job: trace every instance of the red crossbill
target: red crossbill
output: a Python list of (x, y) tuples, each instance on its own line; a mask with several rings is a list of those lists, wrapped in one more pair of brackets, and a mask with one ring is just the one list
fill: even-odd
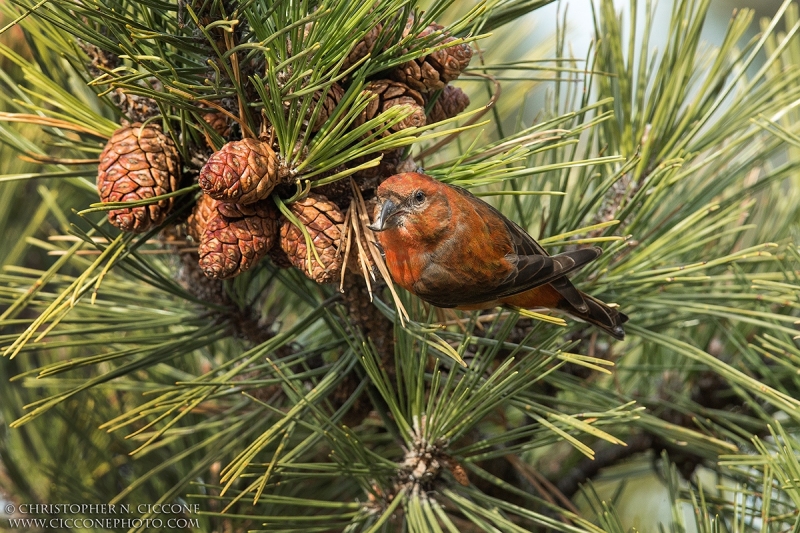
[(603, 251), (597, 247), (584, 248), (551, 256), (525, 231), (490, 205), (461, 188), (445, 184), (423, 174), (411, 172), (392, 176), (381, 184), (377, 191), (379, 210), (373, 228), (393, 281), (425, 301), (437, 307), (469, 310), (486, 309), (501, 306), (524, 308), (546, 308), (560, 311), (596, 326), (617, 339), (624, 339), (623, 324), (628, 317), (599, 300), (579, 291), (565, 276), (597, 258)]

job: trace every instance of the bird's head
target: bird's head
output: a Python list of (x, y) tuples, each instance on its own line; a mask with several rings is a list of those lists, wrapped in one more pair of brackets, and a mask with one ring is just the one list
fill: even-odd
[(395, 228), (414, 228), (419, 226), (433, 230), (431, 225), (446, 222), (449, 218), (449, 207), (446, 196), (447, 186), (431, 177), (417, 172), (409, 172), (392, 176), (383, 182), (377, 189), (377, 196), (379, 203), (379, 209), (374, 222), (370, 227), (373, 231), (381, 232)]

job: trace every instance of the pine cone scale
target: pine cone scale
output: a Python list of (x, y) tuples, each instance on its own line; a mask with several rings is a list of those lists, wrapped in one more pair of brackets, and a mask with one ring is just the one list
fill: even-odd
[(323, 99), (323, 90), (314, 94), (314, 102), (309, 111), (309, 116), (312, 116), (318, 106), (322, 106), (318, 113), (314, 124), (310, 131), (315, 132), (320, 130), (324, 124), (333, 113), (344, 95), (344, 89), (338, 84), (334, 82), (324, 93), (325, 95)]
[(371, 54), (375, 47), (378, 38), (382, 30), (382, 24), (377, 24), (366, 34), (362, 40), (358, 42), (348, 55), (342, 67), (342, 70), (346, 70), (359, 61)]
[(356, 121), (356, 126), (363, 124), (395, 106), (406, 106), (412, 108), (412, 113), (402, 121), (392, 126), (384, 135), (388, 135), (392, 131), (399, 131), (408, 127), (425, 125), (426, 121), (424, 109), (424, 99), (420, 93), (407, 85), (396, 81), (388, 80), (379, 80), (368, 83), (364, 90), (375, 95)]

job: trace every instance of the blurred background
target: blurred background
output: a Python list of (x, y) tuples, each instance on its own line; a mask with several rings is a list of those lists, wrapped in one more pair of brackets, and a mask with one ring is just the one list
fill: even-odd
[[(480, 43), (487, 55), (493, 57), (535, 58), (552, 57), (556, 38), (554, 31), (557, 21), (566, 20), (567, 54), (580, 58), (585, 58), (594, 37), (594, 25), (592, 11), (592, 0), (562, 0), (543, 7), (530, 14), (524, 23), (515, 23), (514, 28), (527, 28), (526, 32), (503, 31), (502, 35), (494, 35)], [(603, 498), (619, 497), (616, 508), (625, 527), (647, 532), (658, 531), (658, 524), (666, 525), (672, 523), (672, 512), (665, 484), (647, 458), (632, 460), (622, 465), (607, 469), (595, 480), (595, 487)], [(712, 0), (704, 32), (704, 46), (715, 47), (721, 43), (734, 10), (747, 8), (755, 11), (748, 37), (752, 38), (759, 33), (761, 20), (773, 18), (783, 0)], [(544, 105), (549, 83), (545, 81), (532, 90), (530, 82), (516, 88), (504, 84), (500, 106), (518, 106), (521, 100), (509, 94), (524, 93), (524, 120), (533, 122)], [(664, 25), (655, 24), (651, 38), (651, 47), (663, 48), (674, 0), (654, 0), (655, 20), (664, 20)], [(617, 9), (626, 14), (630, 12), (631, 0), (613, 0)], [(643, 21), (646, 0), (632, 0), (638, 4), (638, 18)], [(710, 473), (698, 470), (698, 475), (705, 476), (708, 486), (716, 485)], [(693, 527), (693, 522), (690, 518), (691, 506), (687, 505), (684, 512), (687, 524)], [(758, 62), (751, 69), (759, 69)]]

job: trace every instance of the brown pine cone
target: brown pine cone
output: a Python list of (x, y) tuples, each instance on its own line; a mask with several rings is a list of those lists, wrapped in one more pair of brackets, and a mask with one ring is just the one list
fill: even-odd
[(246, 205), (265, 199), (269, 196), (278, 181), (278, 165), (277, 156), (268, 144), (251, 138), (227, 143), (210, 157), (200, 173), (198, 182), (202, 190), (213, 198), (227, 202)]
[(213, 130), (223, 138), (228, 138), (231, 134), (231, 121), (226, 115), (218, 111), (213, 111), (207, 112), (203, 115), (203, 120), (211, 126)]
[[(341, 225), (344, 221), (344, 216), (336, 205), (323, 196), (311, 193), (305, 198), (294, 203), (289, 206), (292, 212), (304, 226), (308, 232), (322, 264), (318, 262), (315, 255), (308, 252), (304, 235), (299, 228), (287, 219), (282, 220), (280, 231), (280, 241), (281, 247), (293, 265), (311, 279), (319, 283), (333, 282), (338, 278), (342, 264), (342, 258), (337, 256), (337, 252), (341, 237)], [(311, 273), (309, 274), (307, 258), (311, 263)]]
[(451, 473), (456, 481), (463, 486), (470, 486), (468, 475), (466, 469), (456, 460), (451, 457), (445, 457), (442, 461)]
[(469, 106), (470, 102), (469, 98), (460, 88), (449, 85), (447, 85), (431, 107), (427, 115), (427, 119), (428, 123), (432, 123), (437, 122), (451, 118), (461, 113)]
[[(352, 198), (352, 190), (349, 179), (341, 179), (315, 188), (314, 190), (336, 204), (342, 211), (346, 210), (349, 205)], [(356, 183), (361, 189), (365, 182), (364, 180), (357, 180)]]
[[(444, 88), (447, 83), (456, 79), (464, 69), (468, 66), (472, 56), (472, 50), (469, 44), (463, 43), (437, 50), (429, 54), (418, 57), (401, 65), (389, 74), (392, 79), (405, 83), (410, 87), (423, 93), (430, 93)], [(442, 30), (443, 26), (433, 23), (424, 28), (417, 38), (421, 39), (436, 31)], [(438, 45), (444, 44), (454, 41), (453, 37), (447, 36), (441, 41), (434, 44)]]
[(202, 194), (196, 203), (191, 214), (187, 221), (188, 233), (198, 244), (209, 223), (209, 221), (216, 212), (215, 205), (219, 202), (206, 194)]
[(374, 48), (379, 35), (382, 30), (382, 24), (378, 24), (370, 30), (361, 41), (358, 42), (348, 55), (343, 64), (341, 69), (343, 72), (365, 57), (371, 54)]
[(276, 207), (269, 200), (247, 205), (230, 204), (212, 200), (210, 209), (211, 215), (201, 236), (198, 250), (200, 266), (206, 276), (211, 278), (224, 279), (236, 276), (254, 266), (264, 257), (275, 244), (278, 234), (278, 213)]
[[(315, 123), (311, 131), (316, 133), (334, 112), (334, 110), (344, 95), (344, 90), (339, 84), (333, 83), (328, 89), (322, 102), (322, 108), (317, 116)], [(322, 91), (318, 91), (313, 96), (314, 102), (309, 111), (309, 117), (311, 117), (322, 96)]]
[(368, 83), (363, 90), (377, 95), (369, 103), (366, 108), (356, 120), (354, 125), (358, 126), (374, 118), (383, 112), (395, 106), (404, 105), (410, 106), (413, 110), (412, 114), (386, 131), (384, 135), (410, 127), (424, 126), (426, 122), (423, 97), (419, 92), (402, 83), (389, 80), (379, 80)]
[[(180, 180), (180, 161), (178, 152), (172, 140), (155, 125), (149, 125), (143, 128), (140, 123), (121, 128), (114, 133), (101, 154), (98, 169), (97, 186), (102, 203), (144, 200), (176, 191)], [(173, 206), (173, 198), (168, 198), (149, 205), (130, 208), (117, 209), (107, 212), (110, 223), (124, 231), (141, 233), (161, 224)]]

